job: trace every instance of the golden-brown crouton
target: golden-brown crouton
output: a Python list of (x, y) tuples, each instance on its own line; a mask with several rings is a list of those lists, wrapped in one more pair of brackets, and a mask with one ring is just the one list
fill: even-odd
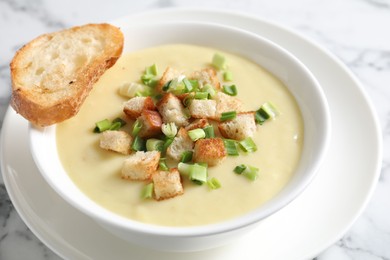
[(132, 140), (132, 137), (127, 133), (123, 131), (116, 131), (108, 130), (101, 133), (100, 138), (100, 147), (106, 150), (108, 150), (124, 154), (129, 154), (130, 152), (130, 148)]
[(190, 123), (190, 124), (185, 127), (185, 130), (189, 131), (194, 129), (201, 128), (203, 129), (204, 128), (209, 125), (209, 123), (207, 119), (203, 118), (199, 119), (196, 119)]
[(152, 174), (154, 174), (157, 170), (160, 158), (160, 152), (156, 151), (142, 152), (144, 151), (139, 151), (130, 155), (124, 162), (122, 167), (121, 174), (122, 178), (126, 179), (137, 180), (146, 180), (151, 178)]
[(219, 164), (225, 159), (227, 155), (224, 144), (223, 140), (220, 138), (208, 138), (204, 139), (199, 139), (199, 140), (195, 142), (194, 153), (193, 155), (194, 161), (200, 163), (200, 162), (207, 163), (209, 167), (210, 166), (214, 166)]
[(156, 201), (157, 200), (162, 200), (172, 198), (178, 195), (180, 195), (184, 193), (183, 187), (182, 185), (179, 171), (175, 168), (173, 168), (169, 170), (171, 171), (159, 171), (154, 174), (153, 174), (152, 178), (154, 186), (154, 192)]
[(204, 70), (198, 71), (193, 72), (191, 76), (190, 77), (191, 79), (198, 80), (199, 84), (202, 86), (209, 84), (212, 86), (217, 90), (221, 89), (220, 88), (220, 83), (217, 74), (216, 70), (212, 68), (205, 68)]
[(242, 103), (238, 98), (231, 96), (228, 95), (222, 92), (217, 92), (215, 96), (213, 98), (217, 103), (216, 113), (216, 117), (220, 117), (220, 115), (224, 112), (234, 111), (238, 112), (242, 112)]
[(162, 120), (160, 115), (157, 111), (145, 110), (143, 111), (142, 111), (141, 115), (138, 119), (142, 125), (142, 127), (139, 133), (139, 136), (143, 138), (148, 138), (153, 137), (161, 133)]
[(252, 137), (256, 131), (256, 125), (254, 116), (254, 112), (245, 112), (241, 113), (238, 113), (235, 119), (223, 122), (218, 123), (218, 128), (221, 134), (226, 138), (238, 140), (242, 140), (246, 138), (247, 137)]
[(192, 151), (194, 146), (194, 142), (192, 140), (188, 135), (187, 131), (183, 128), (180, 128), (178, 132), (170, 146), (167, 148), (167, 152), (166, 152), (169, 157), (179, 162), (184, 151)]
[(157, 108), (161, 115), (164, 123), (168, 123), (172, 122), (174, 123), (179, 127), (188, 125), (188, 121), (186, 113), (184, 107), (179, 98), (176, 97), (176, 96), (171, 93), (166, 93), (162, 98), (157, 104)]
[(143, 110), (156, 110), (153, 100), (150, 96), (146, 96), (148, 97), (134, 97), (130, 99), (126, 102), (124, 104), (123, 111), (129, 118), (134, 119), (138, 118), (141, 114)]
[(208, 99), (206, 100), (201, 100), (193, 99), (191, 103), (188, 108), (192, 117), (195, 118), (215, 118), (216, 114), (216, 102), (217, 101)]
[(156, 87), (156, 91), (157, 91), (160, 93), (164, 92), (163, 91), (162, 89), (164, 85), (175, 78), (179, 77), (181, 74), (181, 72), (173, 68), (169, 67), (167, 67), (159, 81)]

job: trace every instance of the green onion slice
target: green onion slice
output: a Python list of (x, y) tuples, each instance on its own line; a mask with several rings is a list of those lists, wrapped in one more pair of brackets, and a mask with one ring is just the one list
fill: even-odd
[(132, 150), (137, 151), (145, 151), (146, 147), (145, 142), (143, 139), (138, 136), (135, 136), (135, 137), (131, 146)]
[(208, 99), (209, 95), (209, 93), (207, 92), (195, 92), (194, 99), (203, 100), (204, 100)]
[(248, 178), (249, 180), (254, 181), (258, 178), (258, 175), (259, 169), (255, 167), (248, 165), (242, 173), (242, 175)]
[(236, 166), (233, 171), (238, 174), (242, 174), (244, 170), (245, 170), (247, 166), (243, 164), (239, 164), (241, 165)]
[(202, 165), (198, 164), (192, 164), (189, 171), (189, 179), (195, 183), (200, 185), (207, 182), (207, 165), (206, 167)]
[(162, 90), (164, 91), (168, 91), (170, 87), (170, 85), (172, 81), (171, 79), (170, 81), (169, 81), (163, 85)]
[(166, 158), (160, 158), (159, 163), (159, 169), (163, 171), (168, 171), (169, 169), (169, 168), (166, 163)]
[(96, 133), (100, 133), (104, 131), (109, 130), (111, 126), (111, 122), (107, 119), (105, 119), (95, 123), (96, 127), (94, 128), (94, 132)]
[(170, 123), (166, 123), (162, 124), (161, 131), (162, 129), (162, 131), (167, 137), (172, 138), (176, 136), (177, 132), (177, 128), (175, 124), (176, 123), (171, 122)]
[(223, 70), (227, 68), (226, 60), (224, 56), (218, 53), (215, 53), (212, 59), (212, 65), (219, 70)]
[(213, 98), (215, 96), (216, 92), (216, 91), (212, 85), (208, 84), (207, 84), (202, 88), (202, 92), (204, 92), (208, 93), (208, 97)]
[(237, 89), (235, 85), (224, 85), (223, 88), (223, 92), (231, 96), (236, 96), (238, 92), (237, 93)]
[(200, 139), (202, 139), (206, 137), (206, 135), (203, 129), (199, 128), (196, 128), (198, 129), (195, 129), (188, 131), (188, 134), (192, 141), (194, 141), (194, 142)]
[(154, 64), (150, 66), (145, 69), (145, 74), (150, 75), (157, 76), (158, 72), (158, 69), (156, 64)]
[(192, 151), (184, 151), (181, 156), (181, 160), (179, 160), (183, 163), (186, 163), (192, 161), (193, 153)]
[(194, 88), (191, 83), (187, 78), (184, 78), (182, 81), (184, 85), (185, 89), (185, 92), (191, 92)]
[(141, 193), (141, 198), (144, 199), (148, 199), (153, 197), (153, 190), (154, 186), (153, 183), (150, 183), (146, 185), (142, 188)]
[(248, 137), (243, 140), (239, 142), (239, 144), (242, 150), (249, 153), (257, 151), (257, 147), (256, 145), (251, 137)]
[(235, 118), (236, 118), (237, 114), (237, 112), (235, 111), (230, 111), (228, 112), (224, 112), (221, 114), (220, 121), (224, 121), (231, 120)]
[(227, 154), (231, 156), (238, 156), (239, 154), (238, 150), (236, 145), (237, 141), (230, 139), (224, 139), (224, 144)]
[(219, 180), (214, 177), (213, 177), (207, 181), (207, 184), (209, 188), (213, 190), (221, 188), (221, 184), (220, 184)]
[(205, 132), (205, 138), (213, 138), (215, 137), (215, 133), (214, 128), (212, 125), (209, 125), (204, 128), (203, 127), (203, 131)]
[(180, 162), (178, 164), (178, 170), (182, 175), (189, 176), (190, 172), (190, 167), (193, 165), (191, 164)]
[(231, 71), (224, 71), (223, 76), (224, 81), (232, 81), (233, 79), (233, 75)]
[(164, 141), (155, 138), (151, 138), (146, 141), (146, 150), (149, 151), (163, 151)]
[(163, 146), (163, 150), (161, 151), (165, 152), (169, 146), (170, 146), (173, 141), (173, 138), (166, 138)]
[(132, 136), (137, 136), (142, 128), (143, 125), (142, 125), (141, 121), (137, 119), (134, 123), (133, 126), (132, 132)]

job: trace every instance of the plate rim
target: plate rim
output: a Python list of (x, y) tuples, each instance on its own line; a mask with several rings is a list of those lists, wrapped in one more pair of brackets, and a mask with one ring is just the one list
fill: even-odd
[[(160, 13), (179, 12), (205, 12), (209, 14), (217, 13), (220, 15), (225, 15), (226, 17), (233, 16), (238, 19), (248, 19), (253, 21), (253, 22), (266, 24), (268, 26), (284, 30), (288, 33), (300, 38), (318, 49), (334, 61), (353, 82), (359, 92), (365, 99), (368, 110), (372, 116), (373, 124), (376, 133), (375, 138), (377, 148), (377, 160), (375, 164), (375, 172), (373, 175), (372, 181), (369, 186), (369, 191), (365, 199), (361, 204), (360, 208), (354, 216), (354, 219), (349, 222), (349, 225), (346, 225), (343, 230), (340, 230), (338, 235), (335, 235), (334, 239), (326, 245), (323, 245), (321, 250), (317, 252), (317, 255), (336, 241), (354, 224), (356, 220), (361, 214), (366, 207), (372, 196), (376, 186), (376, 184), (380, 174), (381, 163), (383, 151), (381, 133), (379, 121), (375, 110), (362, 85), (356, 77), (336, 56), (326, 49), (307, 37), (292, 29), (274, 22), (241, 12), (231, 11), (226, 11), (198, 8), (167, 8), (165, 9), (159, 9), (138, 13), (131, 14), (115, 20), (111, 23), (115, 23), (120, 20), (129, 20), (134, 19), (138, 16)], [(45, 242), (48, 247), (59, 255), (63, 256), (50, 242), (43, 238), (39, 232), (34, 228), (31, 227), (27, 218), (27, 217), (20, 213), (22, 210), (17, 207), (14, 202), (17, 199), (7, 190), (9, 195), (17, 211), (27, 225), (40, 240)], [(0, 153), (1, 161), (3, 162), (5, 151), (4, 147), (5, 131), (1, 131), (1, 142)], [(8, 107), (4, 120), (3, 128), (5, 128), (8, 123), (12, 118), (12, 109)], [(1, 163), (1, 168), (6, 188), (10, 187), (6, 175), (7, 169), (5, 169), (4, 163)]]

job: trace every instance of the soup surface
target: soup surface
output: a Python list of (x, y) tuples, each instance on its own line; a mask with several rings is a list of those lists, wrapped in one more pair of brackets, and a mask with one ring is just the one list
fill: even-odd
[[(255, 63), (236, 55), (205, 47), (186, 45), (164, 45), (123, 55), (114, 66), (102, 76), (76, 116), (62, 123), (57, 126), (57, 144), (62, 164), (72, 180), (87, 196), (104, 207), (118, 214), (141, 222), (172, 226), (187, 226), (208, 224), (232, 218), (248, 212), (268, 201), (284, 187), (291, 177), (300, 158), (303, 140), (303, 124), (300, 112), (295, 100), (281, 81)], [(113, 119), (119, 116), (123, 117), (122, 106), (127, 99), (118, 94), (118, 88), (125, 82), (138, 82), (146, 67), (154, 63), (158, 66), (160, 76), (167, 66), (190, 72), (210, 66), (211, 57), (217, 52), (221, 53), (226, 57), (229, 68), (234, 77), (233, 82), (238, 88), (238, 98), (242, 100), (246, 111), (255, 111), (264, 103), (270, 101), (277, 106), (280, 114), (275, 120), (269, 120), (259, 127), (253, 139), (258, 147), (257, 152), (235, 156), (228, 156), (221, 165), (208, 168), (209, 176), (217, 178), (223, 187), (215, 190), (209, 189), (207, 185), (184, 184), (185, 194), (171, 199), (160, 201), (140, 199), (140, 193), (146, 182), (123, 180), (120, 175), (122, 165), (127, 156), (104, 150), (99, 147), (99, 134), (92, 132), (96, 122), (106, 118)], [(234, 167), (240, 164), (254, 165), (260, 169), (258, 180), (252, 181), (233, 172)], [(124, 129), (130, 131), (129, 123)]]

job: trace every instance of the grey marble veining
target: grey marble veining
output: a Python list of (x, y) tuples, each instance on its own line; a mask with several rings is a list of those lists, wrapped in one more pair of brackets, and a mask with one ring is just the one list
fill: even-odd
[[(282, 0), (267, 1), (245, 0), (241, 1), (227, 0), (203, 0), (195, 1), (185, 0), (105, 1), (101, 0), (69, 1), (39, 0), (0, 0), (0, 126), (7, 108), (10, 95), (10, 85), (9, 64), (16, 50), (28, 41), (40, 34), (88, 22), (108, 21), (127, 14), (153, 9), (171, 7), (193, 7), (225, 9), (244, 12), (266, 18), (292, 28), (320, 44), (341, 59), (361, 81), (377, 112), (383, 132), (384, 151), (383, 164), (379, 182), (371, 200), (367, 207), (348, 232), (336, 243), (315, 258), (319, 260), (348, 259), (371, 260), (390, 260), (390, 196), (390, 118), (390, 0), (332, 0), (328, 1), (312, 0), (298, 0), (294, 1)], [(60, 258), (36, 238), (19, 217), (9, 198), (2, 180), (0, 177), (0, 260), (27, 259), (58, 259)]]

